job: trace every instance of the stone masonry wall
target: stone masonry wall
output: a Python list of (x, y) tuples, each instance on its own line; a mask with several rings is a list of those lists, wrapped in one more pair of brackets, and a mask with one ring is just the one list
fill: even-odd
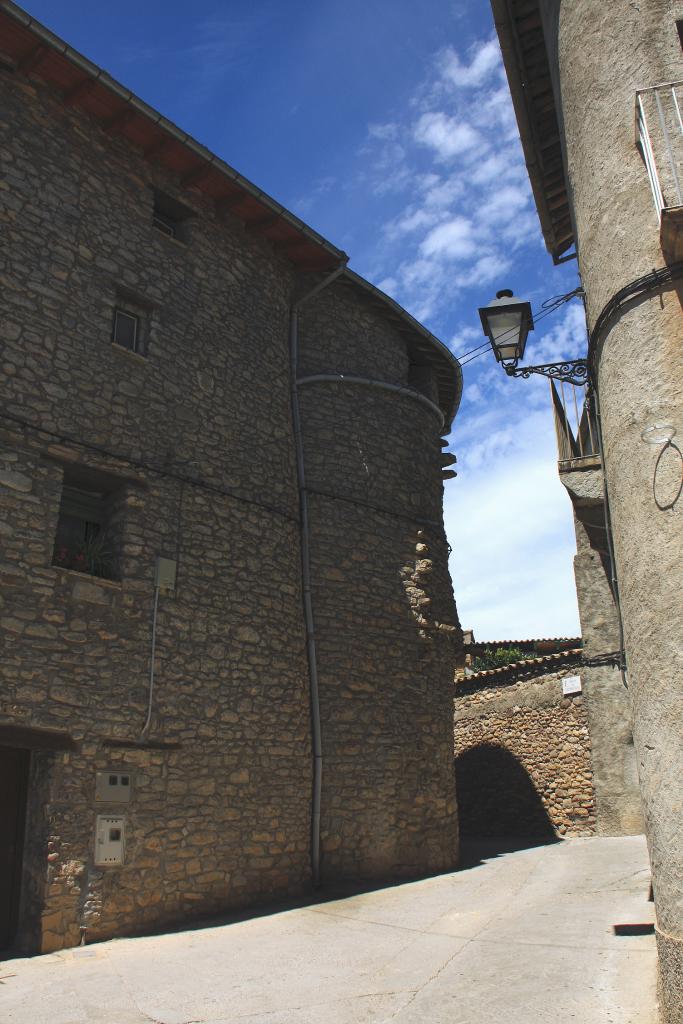
[[(668, 448), (657, 464), (661, 449), (644, 447), (640, 434), (654, 423), (672, 423), (680, 434), (682, 415), (683, 348), (681, 344), (683, 289), (675, 278), (619, 306), (595, 340), (594, 369), (599, 398), (603, 452), (633, 720), (633, 734), (645, 827), (652, 870), (661, 987), (660, 1012), (667, 1024), (683, 1024), (683, 805), (680, 782), (683, 773), (682, 715), (683, 703), (683, 642), (680, 594), (683, 590), (683, 501), (675, 500), (681, 477), (680, 453)], [(632, 131), (636, 91), (681, 80), (681, 43), (678, 27), (683, 16), (682, 0), (659, 0), (617, 7), (592, 0), (544, 0), (544, 28), (553, 50), (558, 102), (562, 112), (563, 138), (581, 278), (585, 290), (590, 333), (610, 299), (649, 272), (677, 262), (676, 253), (662, 251), (659, 220), (642, 154)], [(674, 128), (667, 142), (659, 119), (654, 95), (643, 98), (667, 207), (679, 206), (666, 153), (670, 142), (675, 164), (680, 167), (680, 136)], [(677, 124), (666, 88), (659, 97), (664, 106), (663, 123)]]
[(584, 699), (581, 695), (562, 697), (562, 678), (573, 672), (564, 670), (550, 675), (513, 680), (498, 686), (467, 680), (456, 683), (455, 712), (456, 777), (461, 834), (465, 836), (586, 836), (595, 833), (595, 811), (588, 724)]
[[(302, 608), (298, 495), (290, 407), (289, 306), (302, 285), (272, 248), (212, 205), (34, 81), (17, 74), (4, 76), (5, 102), (0, 128), (7, 171), (0, 185), (0, 215), (4, 232), (0, 436), (0, 637), (3, 647), (0, 730), (33, 729), (20, 935), (25, 950), (47, 950), (151, 927), (299, 892), (310, 880), (311, 757), (309, 696)], [(312, 385), (300, 389), (312, 528), (312, 560), (325, 754), (323, 820), (323, 877), (386, 877), (452, 867), (457, 848), (449, 682), (460, 635), (448, 572), (443, 523), (438, 415), (410, 397), (342, 386)], [(411, 370), (407, 339), (359, 289), (339, 286), (315, 299), (301, 323), (302, 365), (406, 381)], [(104, 579), (51, 564), (64, 480), (106, 489), (116, 509), (115, 579)], [(125, 814), (125, 863), (105, 868), (95, 866), (95, 821), (100, 813)], [(152, 227), (153, 187), (190, 208), (182, 242)], [(159, 593), (151, 724), (146, 734), (157, 555), (177, 562), (176, 588)], [(111, 343), (116, 305), (140, 311), (143, 347), (138, 355)], [(131, 802), (117, 806), (95, 801), (95, 772), (119, 770), (131, 775)], [(48, 729), (70, 748), (38, 750)]]
[[(597, 831), (598, 835), (622, 835), (643, 833), (643, 823), (635, 753), (632, 731), (632, 706), (620, 671), (616, 665), (588, 666), (581, 669), (591, 739), (593, 776), (596, 801)], [(607, 576), (604, 557), (592, 546), (585, 526), (579, 517), (583, 511), (576, 503), (580, 488), (585, 492), (590, 485), (589, 476), (598, 476), (599, 470), (560, 475), (573, 500), (577, 551), (574, 561), (574, 568), (585, 658), (590, 659), (619, 650), (620, 640), (617, 614)], [(602, 480), (592, 483), (602, 487)]]
[[(451, 693), (454, 659), (461, 646), (461, 636), (448, 569), (448, 550), (442, 520), (440, 424), (436, 414), (407, 394), (392, 393), (359, 383), (335, 382), (302, 384), (300, 391), (310, 509), (315, 618), (323, 728), (322, 877), (404, 876), (452, 868), (457, 858), (455, 798), (452, 774)], [(304, 309), (300, 377), (316, 373), (338, 372), (406, 385), (410, 363), (405, 337), (377, 313), (376, 307), (341, 284), (330, 287)]]
[[(33, 756), (21, 929), (24, 947), (49, 949), (78, 942), (82, 926), (92, 939), (299, 891), (309, 878), (310, 757), (308, 688), (301, 609), (297, 497), (290, 424), (287, 325), (291, 273), (273, 252), (191, 192), (181, 198), (194, 211), (186, 246), (152, 228), (152, 185), (176, 194), (177, 184), (39, 85), (5, 75), (1, 130), (6, 171), (0, 192), (3, 226), (2, 406), (0, 464), (0, 620), (3, 680), (0, 724), (66, 731), (76, 741), (77, 751)], [(118, 494), (124, 513), (115, 582), (51, 566), (64, 467), (81, 473), (99, 471)], [(126, 806), (125, 865), (95, 869), (93, 862), (95, 815), (115, 808), (95, 803), (95, 771), (118, 768), (132, 774), (132, 801)], [(156, 555), (177, 559), (177, 587), (159, 598), (153, 719), (145, 743), (139, 746), (147, 708)], [(119, 296), (143, 309), (145, 355), (132, 354), (111, 344), (112, 316)]]

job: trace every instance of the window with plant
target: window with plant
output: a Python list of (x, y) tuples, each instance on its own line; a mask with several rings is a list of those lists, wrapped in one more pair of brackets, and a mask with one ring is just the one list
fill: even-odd
[(108, 528), (108, 513), (110, 494), (100, 489), (90, 489), (80, 481), (77, 487), (65, 477), (61, 499), (52, 562), (57, 566), (104, 578), (115, 578), (116, 561), (112, 534)]

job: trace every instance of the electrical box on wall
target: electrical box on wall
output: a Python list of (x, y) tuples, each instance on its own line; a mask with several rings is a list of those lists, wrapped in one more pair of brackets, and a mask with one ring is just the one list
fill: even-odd
[(96, 800), (101, 802), (120, 803), (127, 803), (131, 800), (132, 778), (130, 772), (110, 771), (97, 771), (96, 776)]
[(124, 861), (125, 835), (125, 819), (121, 816), (98, 815), (96, 821), (95, 865), (100, 866), (111, 866), (122, 865)]
[(177, 564), (175, 560), (159, 556), (156, 558), (155, 573), (155, 585), (166, 590), (174, 590), (176, 583), (176, 574)]

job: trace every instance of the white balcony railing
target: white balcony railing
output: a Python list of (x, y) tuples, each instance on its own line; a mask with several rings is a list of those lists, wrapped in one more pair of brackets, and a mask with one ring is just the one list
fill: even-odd
[(594, 413), (586, 392), (586, 385), (574, 385), (560, 382), (559, 386), (551, 379), (550, 384), (558, 448), (558, 459), (561, 469), (580, 460), (595, 459), (599, 456), (599, 448), (597, 426)]
[(658, 217), (661, 223), (663, 210), (683, 206), (683, 121), (680, 113), (683, 102), (683, 82), (679, 81), (655, 86), (636, 92), (636, 140), (644, 160)]

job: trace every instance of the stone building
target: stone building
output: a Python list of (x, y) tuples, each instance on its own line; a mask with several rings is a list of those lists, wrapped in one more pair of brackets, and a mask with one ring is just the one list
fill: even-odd
[(558, 836), (587, 836), (596, 834), (596, 808), (589, 717), (580, 676), (583, 649), (575, 642), (573, 647), (495, 668), (457, 675), (455, 687), (455, 765), (460, 835), (463, 839), (471, 837), (552, 840)]
[[(596, 423), (589, 401), (585, 401), (585, 388), (564, 384), (559, 389), (551, 382), (559, 456), (558, 465), (560, 479), (571, 498), (577, 550), (574, 561), (577, 600), (582, 631), (583, 654), (581, 672), (591, 739), (591, 756), (596, 807), (596, 834), (609, 836), (640, 834), (644, 831), (628, 690), (620, 668), (621, 646), (618, 611), (612, 586), (611, 559), (605, 521), (604, 483)], [(579, 414), (578, 422), (571, 423), (571, 405)]]
[(442, 510), (444, 443), (461, 394), (461, 368), (444, 347), (390, 299), (347, 269), (345, 255), (13, 4), (0, 2), (3, 270), (0, 502), (2, 687), (0, 709), (1, 833), (0, 926), (2, 944), (44, 951), (297, 893), (314, 880), (390, 878), (452, 868), (458, 856), (452, 766), (452, 676), (461, 638), (448, 570)]
[(683, 8), (679, 0), (652, 0), (645, 4), (607, 4), (586, 0), (493, 0), (492, 4), (531, 181), (548, 250), (556, 261), (569, 257), (574, 244), (585, 295), (589, 333), (589, 360), (597, 398), (596, 420), (601, 432), (608, 532), (618, 635), (623, 647), (643, 813), (652, 869), (663, 1018), (668, 1022), (683, 1021), (683, 801), (680, 794), (683, 775), (683, 646), (682, 630), (683, 548), (680, 439), (682, 418), (683, 346), (681, 342), (682, 221), (683, 217), (681, 103)]

